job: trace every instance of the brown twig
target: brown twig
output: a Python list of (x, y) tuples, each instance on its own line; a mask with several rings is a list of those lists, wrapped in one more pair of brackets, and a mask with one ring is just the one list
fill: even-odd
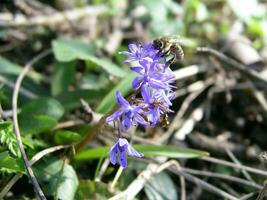
[(197, 50), (198, 52), (211, 54), (212, 55), (214, 56), (225, 63), (229, 64), (231, 66), (236, 70), (240, 72), (248, 77), (252, 79), (260, 82), (266, 85), (267, 85), (267, 80), (261, 76), (260, 75), (260, 74), (255, 71), (248, 68), (247, 66), (240, 63), (231, 58), (216, 50), (208, 47), (198, 47)]
[(256, 200), (263, 200), (264, 196), (265, 197), (267, 193), (267, 180), (266, 182), (265, 180), (264, 185), (258, 196)]
[(84, 124), (84, 121), (80, 120), (68, 120), (70, 121), (66, 121), (58, 123), (52, 130), (54, 131), (60, 129), (69, 128), (75, 126), (76, 126)]
[(216, 178), (227, 180), (241, 184), (253, 187), (258, 189), (262, 189), (262, 186), (258, 184), (248, 181), (247, 180), (232, 176), (223, 174), (216, 173), (208, 171), (199, 170), (188, 168), (182, 168), (182, 170), (188, 173), (193, 174), (199, 176), (204, 176)]
[(252, 199), (252, 197), (256, 195), (256, 192), (252, 192), (250, 193), (245, 195), (240, 198), (240, 200), (248, 200)]
[(46, 25), (53, 25), (61, 23), (65, 21), (74, 21), (79, 19), (85, 16), (97, 16), (106, 12), (108, 7), (101, 5), (97, 6), (89, 6), (82, 8), (64, 11), (63, 12), (59, 12), (49, 15), (42, 15), (36, 16), (29, 18), (24, 15), (19, 14), (15, 15), (9, 14), (4, 14), (0, 15), (0, 26), (3, 27), (8, 27), (13, 26), (11, 27), (24, 26)]
[[(225, 150), (230, 158), (231, 158), (231, 160), (239, 166), (242, 166), (242, 164), (236, 157), (232, 152), (232, 151), (227, 148), (225, 148)], [(241, 169), (241, 171), (246, 179), (254, 183), (255, 183), (255, 182), (250, 175), (245, 169)]]
[(182, 118), (194, 100), (204, 92), (208, 88), (214, 83), (213, 78), (212, 78), (205, 80), (205, 85), (200, 90), (193, 92), (184, 100), (182, 105), (181, 106), (179, 111), (174, 118), (167, 132), (159, 139), (159, 143), (163, 143), (167, 141), (172, 136), (174, 132), (179, 126), (179, 122)]
[(234, 163), (226, 161), (212, 157), (204, 157), (200, 158), (200, 159), (205, 161), (219, 164), (227, 166), (234, 168), (243, 169), (249, 172), (256, 174), (262, 175), (267, 177), (267, 172), (262, 170), (257, 169), (250, 167), (242, 165), (238, 165)]
[[(144, 187), (145, 183), (151, 179), (157, 174), (170, 167), (171, 166), (176, 166), (174, 167), (178, 169), (176, 170), (180, 170), (180, 166), (178, 162), (174, 160), (171, 160), (161, 165), (153, 163), (150, 163), (146, 168), (146, 169), (141, 172), (138, 176), (127, 188), (127, 189), (120, 193), (116, 195), (109, 199), (110, 200), (115, 200), (126, 199), (130, 200), (134, 198), (142, 189)], [(185, 190), (185, 184), (184, 177), (182, 176), (180, 176), (181, 186), (181, 200), (185, 200), (185, 195), (186, 197)], [(232, 199), (235, 200), (237, 199)]]
[(198, 178), (197, 177), (182, 171), (178, 170), (175, 168), (169, 168), (169, 170), (176, 174), (184, 177), (185, 179), (198, 185), (201, 185), (202, 188), (220, 196), (224, 198), (226, 198), (230, 200), (237, 200), (239, 199), (230, 194), (216, 187), (211, 184), (208, 183)]
[(34, 187), (34, 190), (38, 199), (45, 200), (46, 200), (46, 198), (43, 192), (40, 187), (31, 167), (25, 151), (23, 147), (23, 144), (21, 139), (19, 126), (18, 123), (18, 117), (17, 110), (18, 110), (17, 106), (18, 96), (21, 84), (23, 79), (28, 71), (29, 71), (30, 67), (42, 58), (46, 56), (51, 53), (51, 49), (50, 49), (43, 52), (35, 57), (29, 62), (27, 63), (17, 79), (14, 89), (12, 98), (12, 102), (13, 118), (14, 130), (19, 149), (21, 153), (24, 164), (27, 171)]
[(105, 116), (101, 118), (98, 123), (94, 126), (92, 130), (89, 131), (91, 132), (86, 133), (83, 139), (76, 145), (75, 146), (75, 151), (77, 152), (81, 150), (81, 149), (85, 147), (86, 144), (98, 135), (101, 131), (101, 130), (105, 123), (105, 120), (107, 116)]

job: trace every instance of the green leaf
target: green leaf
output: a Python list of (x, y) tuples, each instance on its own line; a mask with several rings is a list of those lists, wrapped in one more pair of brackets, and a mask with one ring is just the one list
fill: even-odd
[(132, 89), (132, 84), (131, 84), (133, 80), (137, 75), (134, 73), (129, 73), (129, 75), (123, 79), (120, 83), (109, 92), (101, 102), (99, 106), (97, 107), (96, 111), (100, 113), (108, 113), (116, 104), (115, 94), (118, 89), (122, 94), (124, 96), (128, 94), (129, 94)]
[(57, 122), (55, 119), (45, 115), (31, 116), (29, 115), (19, 119), (22, 119), (20, 120), (19, 120), (21, 131), (23, 135), (30, 134), (28, 135), (32, 135), (40, 133), (51, 130), (52, 128), (56, 126)]
[(79, 184), (78, 178), (75, 171), (72, 166), (61, 160), (56, 160), (51, 158), (46, 161), (37, 164), (34, 168), (36, 169), (35, 171), (39, 181), (41, 182), (45, 182), (44, 190), (47, 196), (54, 196), (54, 200), (55, 199), (73, 200), (77, 189)]
[(143, 152), (147, 155), (145, 156), (165, 156), (169, 158), (195, 158), (199, 157), (208, 156), (209, 154), (208, 152), (187, 148), (183, 148), (172, 146), (164, 146), (146, 145), (134, 145), (134, 146), (137, 151)]
[(76, 200), (95, 199), (108, 199), (115, 195), (109, 190), (108, 184), (102, 182), (97, 181), (85, 180), (81, 180), (75, 197)]
[(1, 159), (0, 165), (0, 169), (1, 171), (16, 172), (24, 172), (24, 167), (23, 169), (22, 161), (19, 159), (15, 159), (9, 155), (7, 151), (5, 151), (0, 153), (0, 161)]
[[(149, 15), (151, 16), (151, 20), (154, 21), (166, 21), (168, 16), (168, 8), (161, 2), (163, 1), (146, 0), (142, 0), (142, 2), (144, 5), (149, 11)], [(166, 0), (168, 1), (170, 0)]]
[(58, 95), (63, 92), (68, 90), (68, 89), (70, 85), (74, 80), (75, 72), (75, 68), (76, 62), (74, 61), (70, 61), (72, 62), (56, 62), (54, 65), (54, 70), (55, 70), (51, 85), (52, 95), (54, 96)]
[(81, 138), (81, 137), (78, 133), (70, 131), (57, 131), (55, 134), (55, 135), (54, 139), (57, 144), (63, 144), (76, 142), (80, 140)]
[(85, 100), (89, 103), (97, 102), (101, 100), (99, 99), (102, 99), (104, 94), (106, 93), (106, 90), (89, 90), (77, 89), (73, 91), (68, 91), (63, 93), (56, 97), (62, 104), (63, 105), (65, 109), (71, 109), (77, 107), (81, 105), (80, 100), (80, 99), (84, 99)]
[(18, 65), (14, 63), (13, 63), (1, 56), (0, 57), (0, 74), (9, 75), (17, 75), (22, 71), (22, 67), (21, 67)]
[(64, 110), (61, 104), (56, 100), (52, 98), (47, 97), (43, 97), (32, 101), (23, 107), (21, 112), (21, 116), (25, 115), (23, 114), (39, 115), (46, 115), (51, 117), (55, 119), (55, 120), (59, 120), (62, 116), (64, 112)]
[(110, 74), (111, 74), (117, 77), (122, 77), (126, 75), (126, 72), (116, 65), (109, 60), (104, 58), (99, 58), (95, 56), (94, 57), (96, 47), (92, 44), (87, 44), (81, 41), (77, 40), (73, 40), (65, 38), (60, 38), (58, 39), (53, 41), (52, 45), (53, 47), (53, 51), (57, 60), (61, 62), (67, 62), (72, 61), (76, 59), (80, 59), (82, 60), (89, 61), (100, 67)]
[[(172, 146), (166, 146), (146, 145), (133, 145), (135, 149), (139, 152), (143, 152), (145, 156), (164, 156), (170, 158), (194, 158), (206, 156), (210, 155), (206, 152), (192, 149), (188, 148), (180, 148)], [(99, 159), (103, 154), (107, 154), (105, 155), (108, 156), (108, 149), (111, 147), (97, 147), (99, 148), (91, 149), (87, 149), (80, 152), (76, 155), (75, 159), (78, 161), (84, 161), (94, 159)]]
[(97, 66), (102, 68), (107, 72), (112, 75), (116, 76), (117, 77), (125, 77), (127, 73), (118, 66), (113, 63), (109, 60), (105, 58), (99, 58), (95, 56), (92, 55), (88, 55), (86, 59), (93, 63)]
[(152, 37), (155, 37), (165, 35), (172, 35), (181, 34), (184, 30), (183, 20), (178, 20), (175, 18), (170, 16), (180, 15), (183, 12), (180, 6), (175, 1), (169, 0), (160, 1), (148, 0), (142, 0), (141, 2), (146, 8), (149, 12), (148, 13), (151, 19), (150, 25), (151, 23), (151, 33)]
[(91, 55), (95, 53), (95, 49), (96, 49), (95, 45), (91, 44), (87, 44), (77, 39), (72, 39), (61, 37), (52, 42), (53, 51), (57, 60), (61, 62), (68, 62), (72, 61), (76, 59), (86, 60), (88, 55)]
[(37, 134), (51, 129), (55, 126), (57, 122), (62, 116), (64, 112), (64, 108), (62, 106), (57, 100), (50, 98), (41, 98), (34, 100), (29, 103), (23, 107), (21, 112), (19, 116), (19, 123), (23, 134)]
[[(179, 21), (170, 20), (168, 21), (161, 21), (163, 22), (153, 21), (151, 24), (151, 33), (153, 37), (155, 37), (163, 35), (180, 35), (182, 34), (184, 29), (184, 25), (183, 22)], [(161, 25), (162, 26), (158, 26), (159, 22)]]
[(13, 129), (13, 124), (9, 121), (1, 121), (0, 124), (0, 140), (1, 144), (7, 147), (7, 148), (14, 156), (19, 157), (21, 156), (17, 143)]
[[(0, 57), (0, 74), (7, 75), (19, 75), (23, 68), (20, 66), (14, 63), (13, 63), (1, 56)], [(37, 81), (41, 81), (39, 80), (43, 79), (42, 75), (41, 75), (38, 73), (33, 71), (29, 71), (26, 75)]]
[(253, 18), (247, 23), (248, 25), (248, 32), (259, 36), (262, 37), (264, 37), (265, 34), (267, 38), (266, 30), (267, 32), (266, 23), (267, 25), (267, 21), (263, 21)]
[(110, 83), (110, 82), (106, 76), (102, 75), (100, 75), (88, 74), (83, 77), (80, 84), (80, 88), (85, 89), (97, 90), (109, 87)]
[(157, 174), (150, 179), (150, 180), (145, 183), (144, 189), (147, 196), (149, 200), (177, 200), (178, 198), (177, 192), (177, 188), (167, 173), (163, 172)]

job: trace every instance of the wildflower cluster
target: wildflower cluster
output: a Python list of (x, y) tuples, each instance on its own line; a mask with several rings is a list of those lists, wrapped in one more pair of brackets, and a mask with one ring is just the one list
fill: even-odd
[(171, 85), (175, 79), (175, 77), (167, 62), (165, 57), (161, 53), (161, 52), (154, 48), (152, 42), (144, 45), (138, 44), (132, 44), (128, 45), (129, 51), (124, 51), (119, 53), (127, 55), (127, 57), (124, 62), (131, 63), (130, 69), (139, 75), (132, 81), (132, 87), (135, 91), (133, 95), (127, 100), (123, 97), (119, 91), (116, 92), (116, 100), (120, 108), (105, 120), (110, 124), (115, 123), (119, 133), (119, 138), (109, 150), (111, 163), (116, 164), (118, 153), (118, 160), (120, 165), (124, 168), (127, 166), (127, 159), (126, 152), (129, 156), (142, 157), (144, 154), (139, 153), (132, 148), (126, 139), (122, 137), (121, 131), (128, 131), (130, 127), (139, 125), (144, 126), (154, 126), (165, 119), (168, 113), (171, 112), (170, 107), (172, 105), (171, 101), (175, 96), (172, 90), (175, 87)]

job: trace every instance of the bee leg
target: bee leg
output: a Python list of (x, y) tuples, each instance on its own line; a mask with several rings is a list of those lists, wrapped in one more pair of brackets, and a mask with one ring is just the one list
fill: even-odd
[(169, 66), (176, 60), (176, 55), (171, 53), (172, 57), (167, 61), (166, 65)]
[[(173, 55), (171, 51), (169, 50), (168, 50), (164, 52), (163, 55), (165, 58), (169, 56), (170, 54)], [(168, 60), (167, 59), (166, 66), (170, 66), (170, 65), (173, 61), (173, 56), (172, 58)]]

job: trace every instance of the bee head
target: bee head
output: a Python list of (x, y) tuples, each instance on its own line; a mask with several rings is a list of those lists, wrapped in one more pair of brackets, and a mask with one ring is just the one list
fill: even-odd
[(160, 49), (163, 47), (163, 42), (161, 40), (157, 39), (156, 38), (153, 42), (153, 46), (154, 48), (159, 50)]

